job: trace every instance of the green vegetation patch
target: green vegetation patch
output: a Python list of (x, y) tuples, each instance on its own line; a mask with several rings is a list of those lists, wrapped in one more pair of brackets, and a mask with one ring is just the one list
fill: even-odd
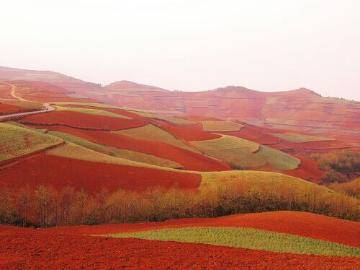
[(163, 120), (174, 124), (185, 125), (194, 124), (197, 122), (192, 121), (179, 117), (168, 115), (161, 114), (145, 111), (135, 110), (131, 110), (131, 112), (132, 112), (139, 115), (140, 116), (148, 118), (153, 118)]
[(117, 131), (112, 132), (114, 133), (124, 135), (143, 140), (158, 141), (162, 142), (182, 148), (190, 151), (197, 152), (198, 152), (196, 148), (190, 146), (179, 140), (174, 136), (166, 131), (154, 125), (150, 124), (148, 124), (148, 125), (136, 128), (129, 129)]
[(130, 119), (129, 117), (125, 116), (115, 113), (99, 109), (84, 108), (76, 107), (66, 107), (56, 106), (56, 109), (60, 111), (65, 111), (76, 112), (93, 115), (107, 116), (108, 117), (126, 119)]
[(328, 141), (333, 140), (333, 139), (325, 137), (309, 135), (299, 134), (297, 133), (287, 132), (285, 133), (275, 133), (271, 134), (277, 137), (286, 140), (290, 142), (298, 143), (307, 142), (326, 141)]
[(228, 163), (233, 169), (252, 169), (261, 167), (269, 164), (274, 168), (280, 170), (292, 170), (297, 168), (300, 164), (300, 160), (279, 150), (264, 146), (248, 140), (232, 136), (225, 136), (225, 135), (220, 138), (216, 139), (201, 141), (193, 141), (192, 144), (205, 154), (224, 161)]
[(0, 123), (0, 161), (14, 158), (34, 152), (45, 149), (63, 142), (60, 138), (44, 134), (36, 131), (32, 129), (25, 128), (17, 125), (13, 125), (8, 123)]
[(214, 132), (218, 131), (219, 132), (224, 131), (222, 132), (231, 131), (237, 131), (239, 130), (244, 126), (240, 124), (235, 122), (229, 121), (225, 121), (217, 120), (219, 121), (214, 120), (214, 121), (209, 120), (207, 121), (202, 121), (202, 124), (203, 128), (205, 131)]
[(192, 243), (199, 243), (220, 246), (226, 246), (240, 248), (246, 248), (256, 250), (263, 250), (277, 252), (285, 252), (299, 254), (310, 254), (334, 256), (360, 256), (360, 249), (340, 244), (304, 237), (289, 234), (273, 232), (249, 228), (237, 228), (194, 227), (190, 228), (176, 228), (148, 231), (110, 235), (111, 237), (122, 238), (137, 238), (151, 240), (172, 241)]
[(50, 104), (52, 104), (64, 107), (67, 106), (75, 106), (73, 107), (80, 106), (87, 106), (101, 108), (105, 108), (122, 109), (119, 107), (107, 104), (102, 103), (90, 102), (53, 102)]
[(259, 151), (254, 155), (258, 158), (260, 158), (267, 161), (272, 167), (277, 169), (280, 170), (292, 170), (296, 169), (300, 165), (301, 161), (297, 158), (290, 155), (279, 150), (271, 148), (271, 147), (261, 145)]
[[(172, 168), (182, 168), (181, 165), (173, 161), (161, 158), (151, 155), (129, 150), (121, 149), (116, 148), (94, 143), (79, 137), (60, 132), (50, 131), (50, 134), (61, 138), (68, 142), (81, 146), (86, 148), (109, 156), (109, 158), (114, 157), (116, 158), (127, 159), (131, 161), (139, 162), (158, 166)], [(123, 164), (123, 160), (120, 160), (120, 164)], [(116, 159), (115, 163), (119, 162)]]

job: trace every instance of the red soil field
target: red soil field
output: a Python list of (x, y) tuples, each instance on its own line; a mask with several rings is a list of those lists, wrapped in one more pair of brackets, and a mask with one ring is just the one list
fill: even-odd
[(174, 135), (176, 138), (181, 139), (188, 141), (196, 141), (207, 140), (219, 138), (222, 136), (216, 134), (204, 131), (201, 124), (179, 125), (172, 124), (168, 122), (159, 120), (152, 120), (154, 124)]
[(358, 258), (346, 257), (336, 257), (309, 255), (300, 255), (284, 253), (277, 253), (244, 249), (197, 244), (170, 242), (152, 241), (136, 239), (117, 239), (89, 236), (84, 236), (46, 229), (25, 229), (6, 227), (0, 227), (0, 268), (4, 270), (27, 269), (32, 270), (45, 269), (49, 270), (54, 269), (145, 269), (350, 269), (356, 269), (360, 267), (360, 262)]
[(102, 109), (100, 110), (111, 112), (124, 116), (134, 119), (142, 119), (146, 120), (146, 118), (141, 116), (140, 115), (124, 109), (114, 108), (106, 108), (89, 105), (81, 105), (80, 103), (78, 104), (66, 104), (61, 106), (66, 107), (70, 107), (81, 108), (98, 109)]
[[(245, 125), (245, 126), (238, 131), (232, 132), (223, 132), (221, 133), (225, 134), (242, 138), (253, 141), (260, 144), (269, 145), (274, 145), (278, 144), (281, 140), (281, 139), (266, 133), (265, 129), (258, 127), (246, 124)], [(272, 131), (275, 132), (275, 130)]]
[(25, 159), (21, 159), (16, 163), (7, 166), (0, 169), (1, 176), (0, 181), (0, 186), (8, 186), (12, 188), (17, 188), (26, 185), (33, 187), (40, 185), (51, 185), (57, 188), (62, 188), (66, 186), (70, 186), (79, 190), (82, 189), (91, 193), (99, 191), (99, 187), (106, 189), (109, 191), (114, 191), (120, 188), (128, 190), (136, 190), (140, 191), (150, 187), (162, 187), (167, 188), (176, 187), (186, 189), (195, 189), (200, 185), (201, 177), (197, 174), (176, 172), (161, 170), (150, 168), (145, 168), (92, 162), (48, 155), (42, 153)]
[(47, 83), (38, 81), (12, 81), (11, 83), (17, 86), (16, 93), (27, 100), (42, 102), (61, 101), (75, 101), (90, 102), (92, 99), (84, 98), (78, 98), (74, 96), (75, 92), (64, 89), (64, 88)]
[(20, 120), (21, 123), (48, 126), (59, 125), (83, 129), (102, 130), (116, 130), (132, 128), (139, 127), (147, 124), (145, 120), (135, 119), (129, 119), (115, 118), (106, 116), (96, 115), (91, 115), (83, 113), (66, 111), (55, 111), (44, 114), (41, 114), (28, 116)]
[(24, 108), (19, 107), (14, 105), (2, 103), (0, 103), (0, 115), (4, 115), (9, 114), (21, 112), (25, 111)]
[(126, 149), (140, 152), (152, 155), (174, 161), (182, 165), (185, 169), (201, 171), (214, 171), (229, 170), (230, 168), (227, 164), (191, 151), (186, 150), (175, 146), (160, 142), (135, 139), (131, 137), (102, 131), (92, 131), (76, 129), (64, 127), (51, 127), (52, 130), (60, 131), (77, 136), (81, 137), (90, 141), (101, 144), (116, 147), (122, 149)]
[(306, 212), (286, 211), (277, 211), (275, 212), (270, 212), (243, 214), (214, 218), (192, 218), (172, 220), (161, 222), (154, 222), (131, 224), (113, 224), (93, 226), (79, 226), (58, 228), (61, 230), (78, 234), (99, 234), (123, 232), (141, 231), (160, 228), (193, 226), (248, 227), (278, 232), (287, 233), (349, 245), (357, 247), (360, 247), (360, 229), (359, 222), (349, 221)]
[(295, 156), (301, 160), (300, 166), (297, 169), (284, 172), (282, 173), (285, 173), (289, 175), (301, 178), (312, 182), (319, 183), (322, 177), (324, 176), (325, 172), (320, 169), (315, 161), (305, 157), (299, 156)]
[(14, 99), (14, 98), (11, 94), (11, 88), (10, 86), (6, 84), (0, 83), (0, 99)]

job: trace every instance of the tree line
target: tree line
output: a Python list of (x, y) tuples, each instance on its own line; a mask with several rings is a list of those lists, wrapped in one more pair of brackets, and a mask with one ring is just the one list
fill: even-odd
[(30, 226), (43, 227), (67, 225), (113, 223), (119, 223), (145, 221), (160, 221), (168, 219), (191, 217), (214, 217), (232, 214), (268, 211), (287, 210), (305, 211), (354, 220), (360, 220), (360, 208), (358, 199), (342, 194), (331, 192), (324, 192), (317, 188), (310, 189), (306, 193), (288, 189), (274, 188), (267, 186), (249, 186), (239, 183), (224, 183), (216, 187), (203, 187), (196, 191), (186, 191), (174, 188), (169, 190), (155, 188), (140, 192), (118, 190), (114, 192), (100, 191), (94, 195), (68, 187), (58, 190), (50, 186), (39, 186), (35, 188), (25, 187), (17, 190), (5, 188), (0, 189), (0, 223), (22, 226)]

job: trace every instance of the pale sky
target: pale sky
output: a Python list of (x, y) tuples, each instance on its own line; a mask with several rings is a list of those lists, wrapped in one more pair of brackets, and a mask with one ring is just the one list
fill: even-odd
[(285, 90), (306, 87), (315, 90), (323, 95), (350, 98), (360, 100), (360, 0), (175, 0), (2, 0), (0, 22), (0, 66), (56, 71), (93, 82), (104, 83), (125, 79), (171, 89), (186, 90), (204, 90), (229, 85), (240, 85), (253, 89), (266, 91)]

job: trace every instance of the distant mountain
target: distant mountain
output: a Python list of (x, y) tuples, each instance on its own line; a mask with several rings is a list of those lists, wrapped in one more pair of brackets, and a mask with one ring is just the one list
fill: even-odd
[(88, 82), (77, 79), (60, 73), (49, 71), (42, 71), (21, 69), (5, 67), (0, 67), (0, 80), (25, 81), (39, 81), (48, 83), (65, 89), (72, 92), (75, 95), (87, 97), (97, 97), (97, 99), (101, 99), (102, 89), (100, 85), (98, 84)]
[(117, 105), (141, 109), (158, 110), (164, 110), (180, 112), (188, 115), (224, 118), (241, 120), (256, 124), (288, 129), (297, 129), (320, 132), (325, 131), (358, 129), (360, 126), (360, 120), (358, 116), (360, 113), (360, 102), (350, 101), (342, 99), (323, 97), (310, 89), (302, 88), (288, 91), (274, 92), (261, 92), (238, 86), (227, 86), (229, 87), (219, 88), (212, 90), (197, 92), (165, 91), (146, 91), (132, 87), (131, 96), (128, 91), (125, 95), (121, 92), (113, 93), (112, 98), (112, 102)]
[(170, 90), (166, 90), (158, 87), (147, 85), (137, 83), (129, 81), (123, 80), (121, 81), (117, 81), (105, 86), (105, 89), (109, 91), (126, 91), (130, 92), (135, 91), (154, 91), (167, 92)]
[(115, 82), (103, 87), (97, 84), (87, 82), (55, 72), (29, 70), (0, 67), (0, 80), (25, 80), (46, 82), (70, 91), (77, 97), (86, 97), (114, 105), (145, 110), (174, 112), (194, 116), (213, 117), (245, 121), (252, 124), (278, 128), (299, 130), (316, 133), (335, 133), (340, 136), (344, 136), (351, 141), (360, 141), (359, 129), (360, 125), (360, 102), (350, 101), (344, 99), (323, 97), (315, 92), (306, 88), (277, 92), (264, 92), (252, 90), (241, 86), (229, 86), (206, 91), (190, 92), (172, 91), (157, 87), (124, 80)]

